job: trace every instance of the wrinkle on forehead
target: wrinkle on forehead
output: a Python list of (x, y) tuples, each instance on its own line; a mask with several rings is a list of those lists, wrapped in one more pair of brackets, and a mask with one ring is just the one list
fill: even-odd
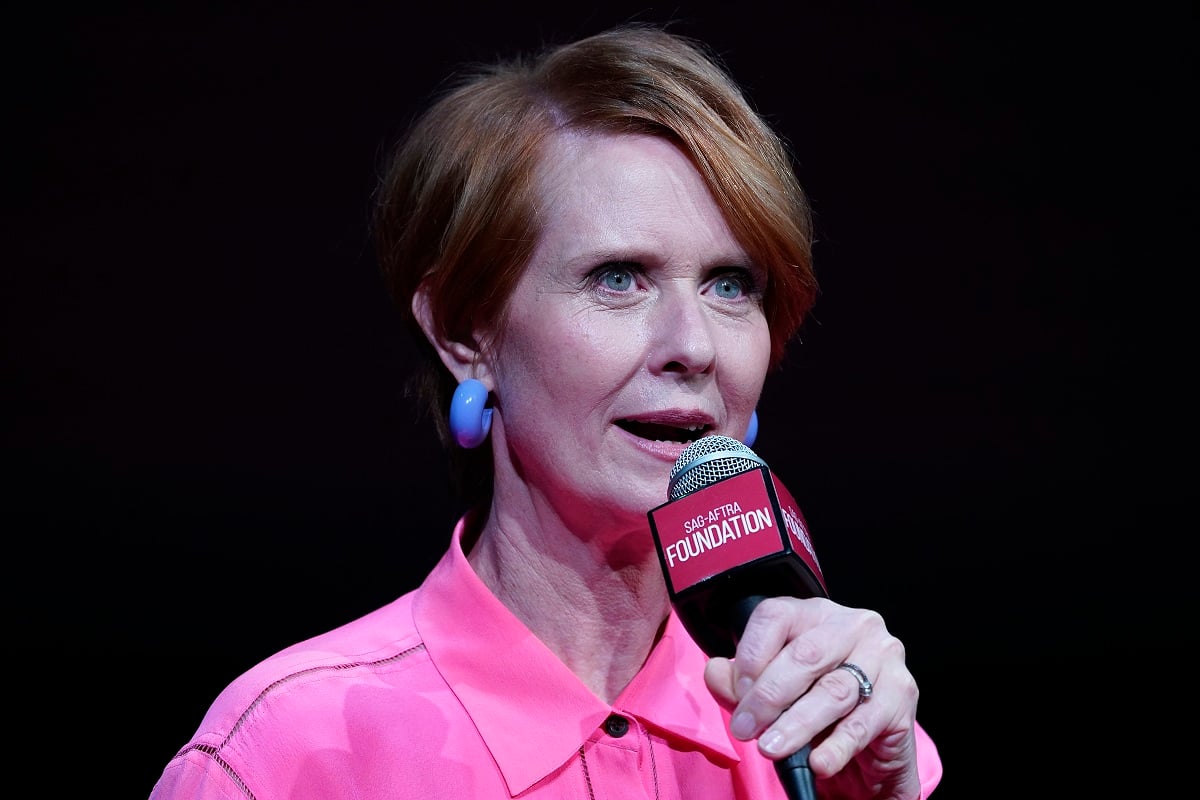
[[(748, 264), (748, 257), (736, 239), (710, 191), (686, 154), (669, 139), (645, 134), (615, 134), (573, 131), (556, 134), (539, 166), (539, 193), (542, 198), (540, 242), (535, 257), (543, 257), (559, 248), (558, 257), (569, 258), (587, 251), (600, 261), (606, 251), (615, 259), (653, 252), (658, 260), (669, 261), (672, 254), (689, 261), (702, 255), (705, 263)], [(677, 216), (694, 221), (684, 238), (671, 225)], [(688, 242), (688, 252), (676, 252), (678, 247), (667, 243)], [(621, 168), (611, 168), (618, 156)], [(664, 217), (665, 206), (675, 210)]]

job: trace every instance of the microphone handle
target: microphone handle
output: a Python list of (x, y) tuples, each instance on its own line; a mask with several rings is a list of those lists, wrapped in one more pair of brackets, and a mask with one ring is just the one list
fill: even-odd
[[(789, 800), (818, 800), (815, 783), (808, 761), (811, 745), (806, 744), (796, 752), (775, 762), (776, 771)], [(752, 595), (737, 601), (731, 610), (733, 626), (732, 630), (736, 631), (739, 638), (746, 625), (752, 612), (765, 597), (761, 595)]]
[(811, 746), (807, 743), (799, 750), (786, 758), (775, 761), (775, 765), (777, 773), (789, 800), (817, 800), (815, 781), (808, 764), (808, 758)]

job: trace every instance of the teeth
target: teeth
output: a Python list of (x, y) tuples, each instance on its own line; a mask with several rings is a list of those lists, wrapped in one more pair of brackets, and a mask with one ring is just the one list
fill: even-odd
[(708, 426), (702, 423), (681, 425), (677, 426), (664, 423), (642, 423), (629, 420), (620, 420), (617, 424), (624, 429), (641, 437), (652, 440), (668, 442), (690, 442), (695, 440), (697, 436), (707, 430)]

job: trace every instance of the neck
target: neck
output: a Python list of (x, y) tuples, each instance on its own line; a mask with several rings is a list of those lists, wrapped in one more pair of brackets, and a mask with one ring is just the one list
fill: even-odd
[(604, 531), (602, 540), (594, 529), (582, 532), (568, 530), (560, 520), (536, 520), (507, 516), (494, 505), (479, 537), (467, 556), (475, 571), (495, 595), (599, 697), (610, 704), (637, 674), (657, 640), (669, 610), (669, 601), (648, 526), (619, 533)]

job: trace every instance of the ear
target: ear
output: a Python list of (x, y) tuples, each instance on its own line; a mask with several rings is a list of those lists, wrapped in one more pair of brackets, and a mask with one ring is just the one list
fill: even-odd
[(445, 367), (460, 382), (469, 378), (476, 378), (492, 389), (490, 373), (484, 365), (481, 352), (475, 342), (462, 342), (446, 338), (441, 335), (436, 324), (426, 285), (422, 283), (414, 294), (412, 300), (412, 312), (427, 339), (431, 342)]

